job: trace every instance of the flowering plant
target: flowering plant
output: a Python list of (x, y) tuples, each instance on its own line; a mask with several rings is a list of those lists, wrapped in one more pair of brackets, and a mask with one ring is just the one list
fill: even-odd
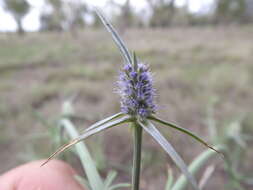
[(110, 32), (124, 59), (124, 66), (120, 74), (118, 84), (118, 92), (121, 98), (121, 112), (118, 113), (103, 120), (97, 122), (89, 127), (77, 138), (59, 148), (55, 153), (53, 153), (43, 165), (45, 164), (55, 156), (75, 144), (93, 135), (105, 130), (128, 122), (134, 131), (134, 155), (133, 162), (132, 185), (132, 190), (139, 190), (139, 182), (141, 166), (141, 154), (142, 132), (144, 130), (154, 138), (169, 155), (196, 190), (200, 190), (199, 189), (195, 180), (188, 170), (186, 165), (182, 159), (174, 149), (173, 147), (157, 129), (152, 122), (156, 122), (175, 129), (188, 135), (209, 148), (219, 153), (219, 152), (210, 146), (202, 139), (188, 130), (166, 121), (160, 119), (155, 115), (157, 108), (154, 100), (155, 92), (152, 82), (152, 76), (150, 72), (149, 67), (142, 63), (137, 58), (135, 52), (131, 55), (124, 43), (113, 27), (99, 11), (95, 11), (98, 15), (108, 31)]

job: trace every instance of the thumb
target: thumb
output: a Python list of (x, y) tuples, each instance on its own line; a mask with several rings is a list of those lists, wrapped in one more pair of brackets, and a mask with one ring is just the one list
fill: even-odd
[(18, 167), (0, 176), (0, 189), (9, 190), (32, 190), (36, 189), (47, 190), (84, 190), (73, 177), (77, 174), (72, 167), (62, 161), (57, 160), (53, 160), (46, 165), (42, 167), (39, 166), (46, 160), (41, 160), (39, 161), (35, 161)]

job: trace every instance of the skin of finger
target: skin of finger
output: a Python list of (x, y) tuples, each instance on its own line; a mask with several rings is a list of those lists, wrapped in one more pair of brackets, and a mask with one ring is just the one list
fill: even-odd
[(54, 160), (50, 161), (46, 166), (40, 167), (45, 160), (38, 160), (40, 161), (35, 161), (15, 168), (8, 172), (0, 176), (0, 189), (3, 190), (61, 190), (84, 190), (73, 177), (77, 174), (72, 167), (62, 161)]

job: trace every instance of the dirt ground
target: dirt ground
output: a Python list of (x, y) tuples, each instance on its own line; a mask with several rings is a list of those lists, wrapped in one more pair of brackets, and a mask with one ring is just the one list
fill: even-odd
[[(107, 116), (119, 112), (119, 99), (115, 91), (115, 85), (118, 73), (122, 65), (122, 60), (119, 53), (107, 32), (103, 30), (93, 30), (87, 29), (74, 36), (68, 33), (30, 33), (22, 37), (18, 37), (14, 34), (0, 34), (0, 163), (0, 173), (27, 161), (47, 157), (52, 151), (52, 140), (48, 132), (49, 128), (42, 125), (36, 116), (37, 112), (49, 121), (56, 119), (60, 113), (62, 101), (76, 93), (80, 93), (75, 103), (76, 112), (85, 119), (77, 122), (80, 130), (92, 123)], [(126, 31), (123, 37), (131, 50), (135, 51), (142, 61), (149, 64), (153, 72), (159, 108), (158, 115), (166, 120), (173, 121), (203, 137), (211, 143), (210, 134), (208, 128), (209, 110), (213, 110), (213, 117), (220, 131), (230, 122), (242, 117), (243, 130), (252, 136), (253, 126), (253, 46), (252, 39), (253, 27), (199, 28), (176, 28), (163, 30), (159, 29), (153, 30), (146, 29)], [(112, 169), (119, 171), (119, 181), (129, 182), (131, 177), (127, 166), (131, 166), (132, 147), (131, 138), (131, 132), (127, 127), (111, 129), (100, 135), (90, 138), (87, 142), (103, 174)], [(164, 151), (146, 134), (144, 140), (143, 165), (141, 187), (146, 190), (164, 189), (165, 181), (167, 177), (167, 167), (172, 168), (176, 177), (179, 172)], [(176, 131), (160, 126), (161, 131), (171, 142), (187, 163), (206, 148)], [(222, 161), (215, 157), (210, 163), (216, 166), (215, 172), (206, 185), (205, 190), (224, 189), (224, 184), (228, 183), (228, 177), (222, 169)], [(246, 157), (240, 169), (247, 174), (253, 174), (252, 155), (252, 141), (249, 140)], [(72, 161), (73, 165), (78, 169), (78, 161)], [(244, 186), (248, 189), (253, 189), (253, 187)]]

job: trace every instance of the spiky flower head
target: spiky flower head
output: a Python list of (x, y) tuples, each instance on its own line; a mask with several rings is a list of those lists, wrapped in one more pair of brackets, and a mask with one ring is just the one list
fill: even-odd
[(156, 106), (154, 100), (155, 92), (153, 88), (152, 78), (151, 74), (147, 65), (140, 63), (135, 59), (134, 64), (128, 64), (124, 65), (123, 69), (120, 73), (119, 82), (118, 81), (119, 87), (118, 91), (121, 97), (121, 111), (126, 114), (134, 116), (139, 116), (142, 118), (149, 116), (156, 111)]

